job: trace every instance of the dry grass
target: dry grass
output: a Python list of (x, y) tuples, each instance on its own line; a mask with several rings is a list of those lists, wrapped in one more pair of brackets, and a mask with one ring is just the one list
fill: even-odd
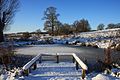
[(10, 61), (11, 57), (13, 54), (14, 53), (12, 49), (12, 46), (10, 46), (0, 45), (0, 59), (2, 64), (8, 64), (12, 61), (11, 60)]

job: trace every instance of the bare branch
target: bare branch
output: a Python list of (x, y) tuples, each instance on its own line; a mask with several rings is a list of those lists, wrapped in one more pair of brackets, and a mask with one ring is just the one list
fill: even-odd
[(19, 0), (0, 0), (0, 42), (4, 41), (3, 32), (5, 29), (6, 31), (8, 27), (13, 21), (14, 16), (17, 11), (19, 7)]
[(13, 18), (19, 7), (19, 1), (17, 0), (1, 0), (0, 3), (0, 26), (1, 24), (0, 28), (3, 30), (7, 30), (5, 29), (12, 23), (13, 19)]

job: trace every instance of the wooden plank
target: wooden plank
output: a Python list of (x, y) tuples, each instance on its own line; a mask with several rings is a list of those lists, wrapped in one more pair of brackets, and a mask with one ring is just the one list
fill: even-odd
[(84, 79), (86, 75), (86, 70), (82, 69), (82, 79)]
[(56, 63), (59, 63), (59, 55), (56, 55), (56, 60), (57, 58)]
[(75, 63), (75, 59), (72, 55), (73, 60), (72, 58), (73, 63)]
[(42, 56), (40, 56), (39, 59), (39, 63), (42, 63)]
[(78, 62), (76, 60), (76, 70), (80, 69), (79, 68)]
[[(39, 54), (30, 61), (24, 66), (23, 67), (24, 70), (30, 69), (28, 68), (37, 61), (42, 55), (44, 56), (55, 55), (53, 56), (59, 55), (70, 55), (74, 57), (74, 58), (81, 67), (85, 70), (89, 69), (88, 68), (82, 61), (83, 60), (80, 60), (78, 56), (74, 53), (55, 53), (57, 54), (53, 53), (46, 53), (42, 54)], [(57, 57), (57, 62), (59, 62), (59, 61), (58, 58), (59, 60), (58, 56)]]

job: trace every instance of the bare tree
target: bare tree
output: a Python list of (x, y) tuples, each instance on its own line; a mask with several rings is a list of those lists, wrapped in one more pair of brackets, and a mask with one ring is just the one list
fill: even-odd
[(52, 35), (54, 35), (54, 31), (56, 26), (54, 25), (57, 23), (58, 19), (56, 18), (60, 15), (56, 13), (56, 8), (54, 7), (48, 7), (44, 13), (43, 21), (44, 19), (45, 21), (44, 26), (44, 30), (48, 30), (47, 31), (52, 33)]
[(106, 29), (111, 29), (115, 28), (115, 24), (113, 23), (109, 23), (111, 24), (108, 24)]
[(75, 31), (73, 32), (77, 33), (82, 32), (86, 32), (91, 30), (90, 24), (89, 24), (88, 20), (82, 19), (78, 21), (77, 19), (73, 24), (73, 27)]
[(101, 23), (101, 25), (100, 23), (97, 27), (97, 30), (104, 30), (105, 25)]
[(0, 0), (0, 42), (3, 42), (4, 40), (3, 34), (4, 30), (6, 30), (11, 23), (12, 23), (13, 19), (13, 18), (15, 14), (18, 9), (19, 5), (19, 0)]

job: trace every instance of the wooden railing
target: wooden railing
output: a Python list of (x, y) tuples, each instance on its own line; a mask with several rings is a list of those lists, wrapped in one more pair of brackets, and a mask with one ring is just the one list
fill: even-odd
[(25, 75), (28, 75), (30, 71), (31, 67), (33, 67), (33, 69), (36, 69), (37, 67), (36, 61), (40, 58), (41, 55), (39, 54), (36, 56), (30, 61), (26, 64), (24, 65), (22, 69), (24, 70)]
[(78, 67), (81, 66), (82, 70), (82, 79), (84, 79), (86, 75), (86, 70), (87, 72), (88, 68), (85, 63), (81, 60), (80, 59), (76, 54), (72, 54), (72, 55), (76, 62), (76, 68), (78, 71)]
[(37, 68), (36, 60), (37, 62), (39, 59), (40, 64), (42, 61), (42, 56), (56, 56), (56, 63), (59, 63), (60, 61), (59, 56), (72, 56), (73, 58), (73, 62), (77, 63), (76, 64), (76, 68), (78, 71), (79, 65), (82, 69), (82, 77), (84, 80), (86, 73), (87, 69), (88, 71), (88, 67), (87, 67), (85, 63), (84, 65), (84, 62), (74, 53), (57, 53), (55, 54), (51, 53), (53, 54), (49, 53), (45, 53), (43, 54), (39, 54), (36, 56), (30, 61), (25, 65), (24, 64), (23, 68), (25, 75), (28, 75), (30, 71), (30, 70), (32, 66), (34, 70), (35, 69)]

